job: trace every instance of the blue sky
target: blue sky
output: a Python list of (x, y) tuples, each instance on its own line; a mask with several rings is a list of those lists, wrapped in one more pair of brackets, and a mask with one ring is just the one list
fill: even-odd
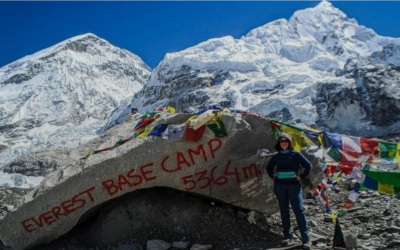
[[(91, 32), (117, 46), (128, 50), (140, 56), (150, 67), (154, 68), (164, 57), (165, 53), (176, 52), (197, 44), (208, 39), (230, 35), (236, 38), (240, 38), (252, 29), (258, 27), (278, 18), (288, 18), (297, 10), (315, 6), (319, 3), (315, 1), (310, 2), (302, 1), (291, 2), (287, 1), (279, 2), (270, 1), (260, 2), (177, 2), (0, 2), (0, 67), (27, 55), (34, 53), (71, 37)], [(381, 35), (395, 37), (400, 37), (400, 16), (398, 12), (400, 8), (400, 2), (356, 2), (334, 1), (333, 5), (361, 24), (371, 28)]]

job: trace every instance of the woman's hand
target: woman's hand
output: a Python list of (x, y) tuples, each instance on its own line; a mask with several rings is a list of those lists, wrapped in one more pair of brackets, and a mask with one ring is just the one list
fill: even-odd
[(297, 182), (298, 181), (302, 180), (301, 179), (301, 178), (298, 174), (296, 177)]

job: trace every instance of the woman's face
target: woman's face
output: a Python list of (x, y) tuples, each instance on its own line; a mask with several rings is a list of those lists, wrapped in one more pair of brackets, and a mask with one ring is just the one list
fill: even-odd
[(287, 150), (289, 147), (289, 140), (285, 138), (281, 138), (280, 141), (280, 145), (282, 149), (283, 150)]

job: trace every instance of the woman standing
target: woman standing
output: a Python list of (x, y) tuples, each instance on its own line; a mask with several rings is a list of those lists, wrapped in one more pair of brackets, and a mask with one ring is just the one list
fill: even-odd
[[(289, 208), (289, 201), (291, 205), (296, 218), (299, 229), (302, 237), (303, 249), (310, 249), (310, 239), (306, 216), (303, 206), (302, 191), (300, 180), (306, 178), (312, 169), (312, 164), (300, 153), (293, 150), (292, 143), (292, 139), (290, 135), (285, 133), (281, 133), (278, 138), (278, 141), (274, 148), (279, 152), (273, 155), (267, 167), (268, 174), (274, 181), (274, 191), (279, 203), (280, 210), (283, 227), (284, 240), (282, 242), (283, 245), (289, 245), (293, 238), (293, 233), (291, 229), (291, 224)], [(300, 175), (300, 166), (304, 167), (304, 172)]]

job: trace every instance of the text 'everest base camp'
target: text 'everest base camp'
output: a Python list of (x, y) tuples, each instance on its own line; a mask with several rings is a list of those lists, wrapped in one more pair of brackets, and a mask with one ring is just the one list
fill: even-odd
[[(170, 140), (156, 136), (152, 136), (127, 142), (111, 151), (103, 154), (94, 154), (85, 161), (73, 161), (66, 163), (67, 166), (48, 175), (41, 184), (33, 197), (16, 211), (4, 218), (1, 225), (2, 231), (1, 236), (4, 243), (21, 249), (39, 244), (54, 239), (68, 232), (79, 220), (87, 212), (99, 205), (134, 190), (155, 187), (169, 187), (184, 191), (193, 192), (243, 208), (269, 214), (277, 212), (277, 204), (272, 195), (273, 182), (262, 173), (262, 163), (272, 155), (258, 149), (268, 149), (272, 151), (271, 146), (275, 140), (269, 121), (258, 116), (247, 116), (242, 120), (237, 120), (231, 115), (225, 115), (222, 121), (229, 136), (217, 138), (211, 129), (205, 130), (205, 125), (196, 131), (203, 130), (203, 134), (190, 134), (189, 129), (179, 136), (179, 128), (171, 133)], [(121, 134), (128, 133), (136, 123), (132, 120), (107, 132), (100, 142), (91, 142), (101, 145), (111, 145)], [(158, 118), (154, 123), (155, 127), (160, 124), (184, 124), (191, 115), (177, 114)], [(90, 147), (80, 148), (80, 152), (90, 151)], [(181, 141), (171, 143), (172, 139), (183, 137)], [(189, 140), (196, 140), (200, 136), (197, 142)]]
[[(313, 8), (296, 11), (289, 20), (280, 19), (254, 29), (239, 39), (228, 36), (209, 40), (179, 52), (167, 54), (153, 71), (137, 56), (126, 50), (118, 48), (93, 34), (74, 37), (0, 68), (0, 249), (120, 249), (242, 249), (295, 249), (302, 245), (281, 246), (280, 241), (284, 240), (278, 202), (274, 193), (274, 180), (268, 176), (266, 169), (275, 151), (278, 135), (289, 134), (294, 150), (300, 151), (313, 165), (310, 175), (301, 182), (312, 247), (316, 249), (400, 249), (400, 213), (398, 195), (400, 191), (400, 39), (380, 36), (348, 17), (330, 3), (323, 1)], [(290, 219), (297, 241), (301, 238), (294, 214)]]

